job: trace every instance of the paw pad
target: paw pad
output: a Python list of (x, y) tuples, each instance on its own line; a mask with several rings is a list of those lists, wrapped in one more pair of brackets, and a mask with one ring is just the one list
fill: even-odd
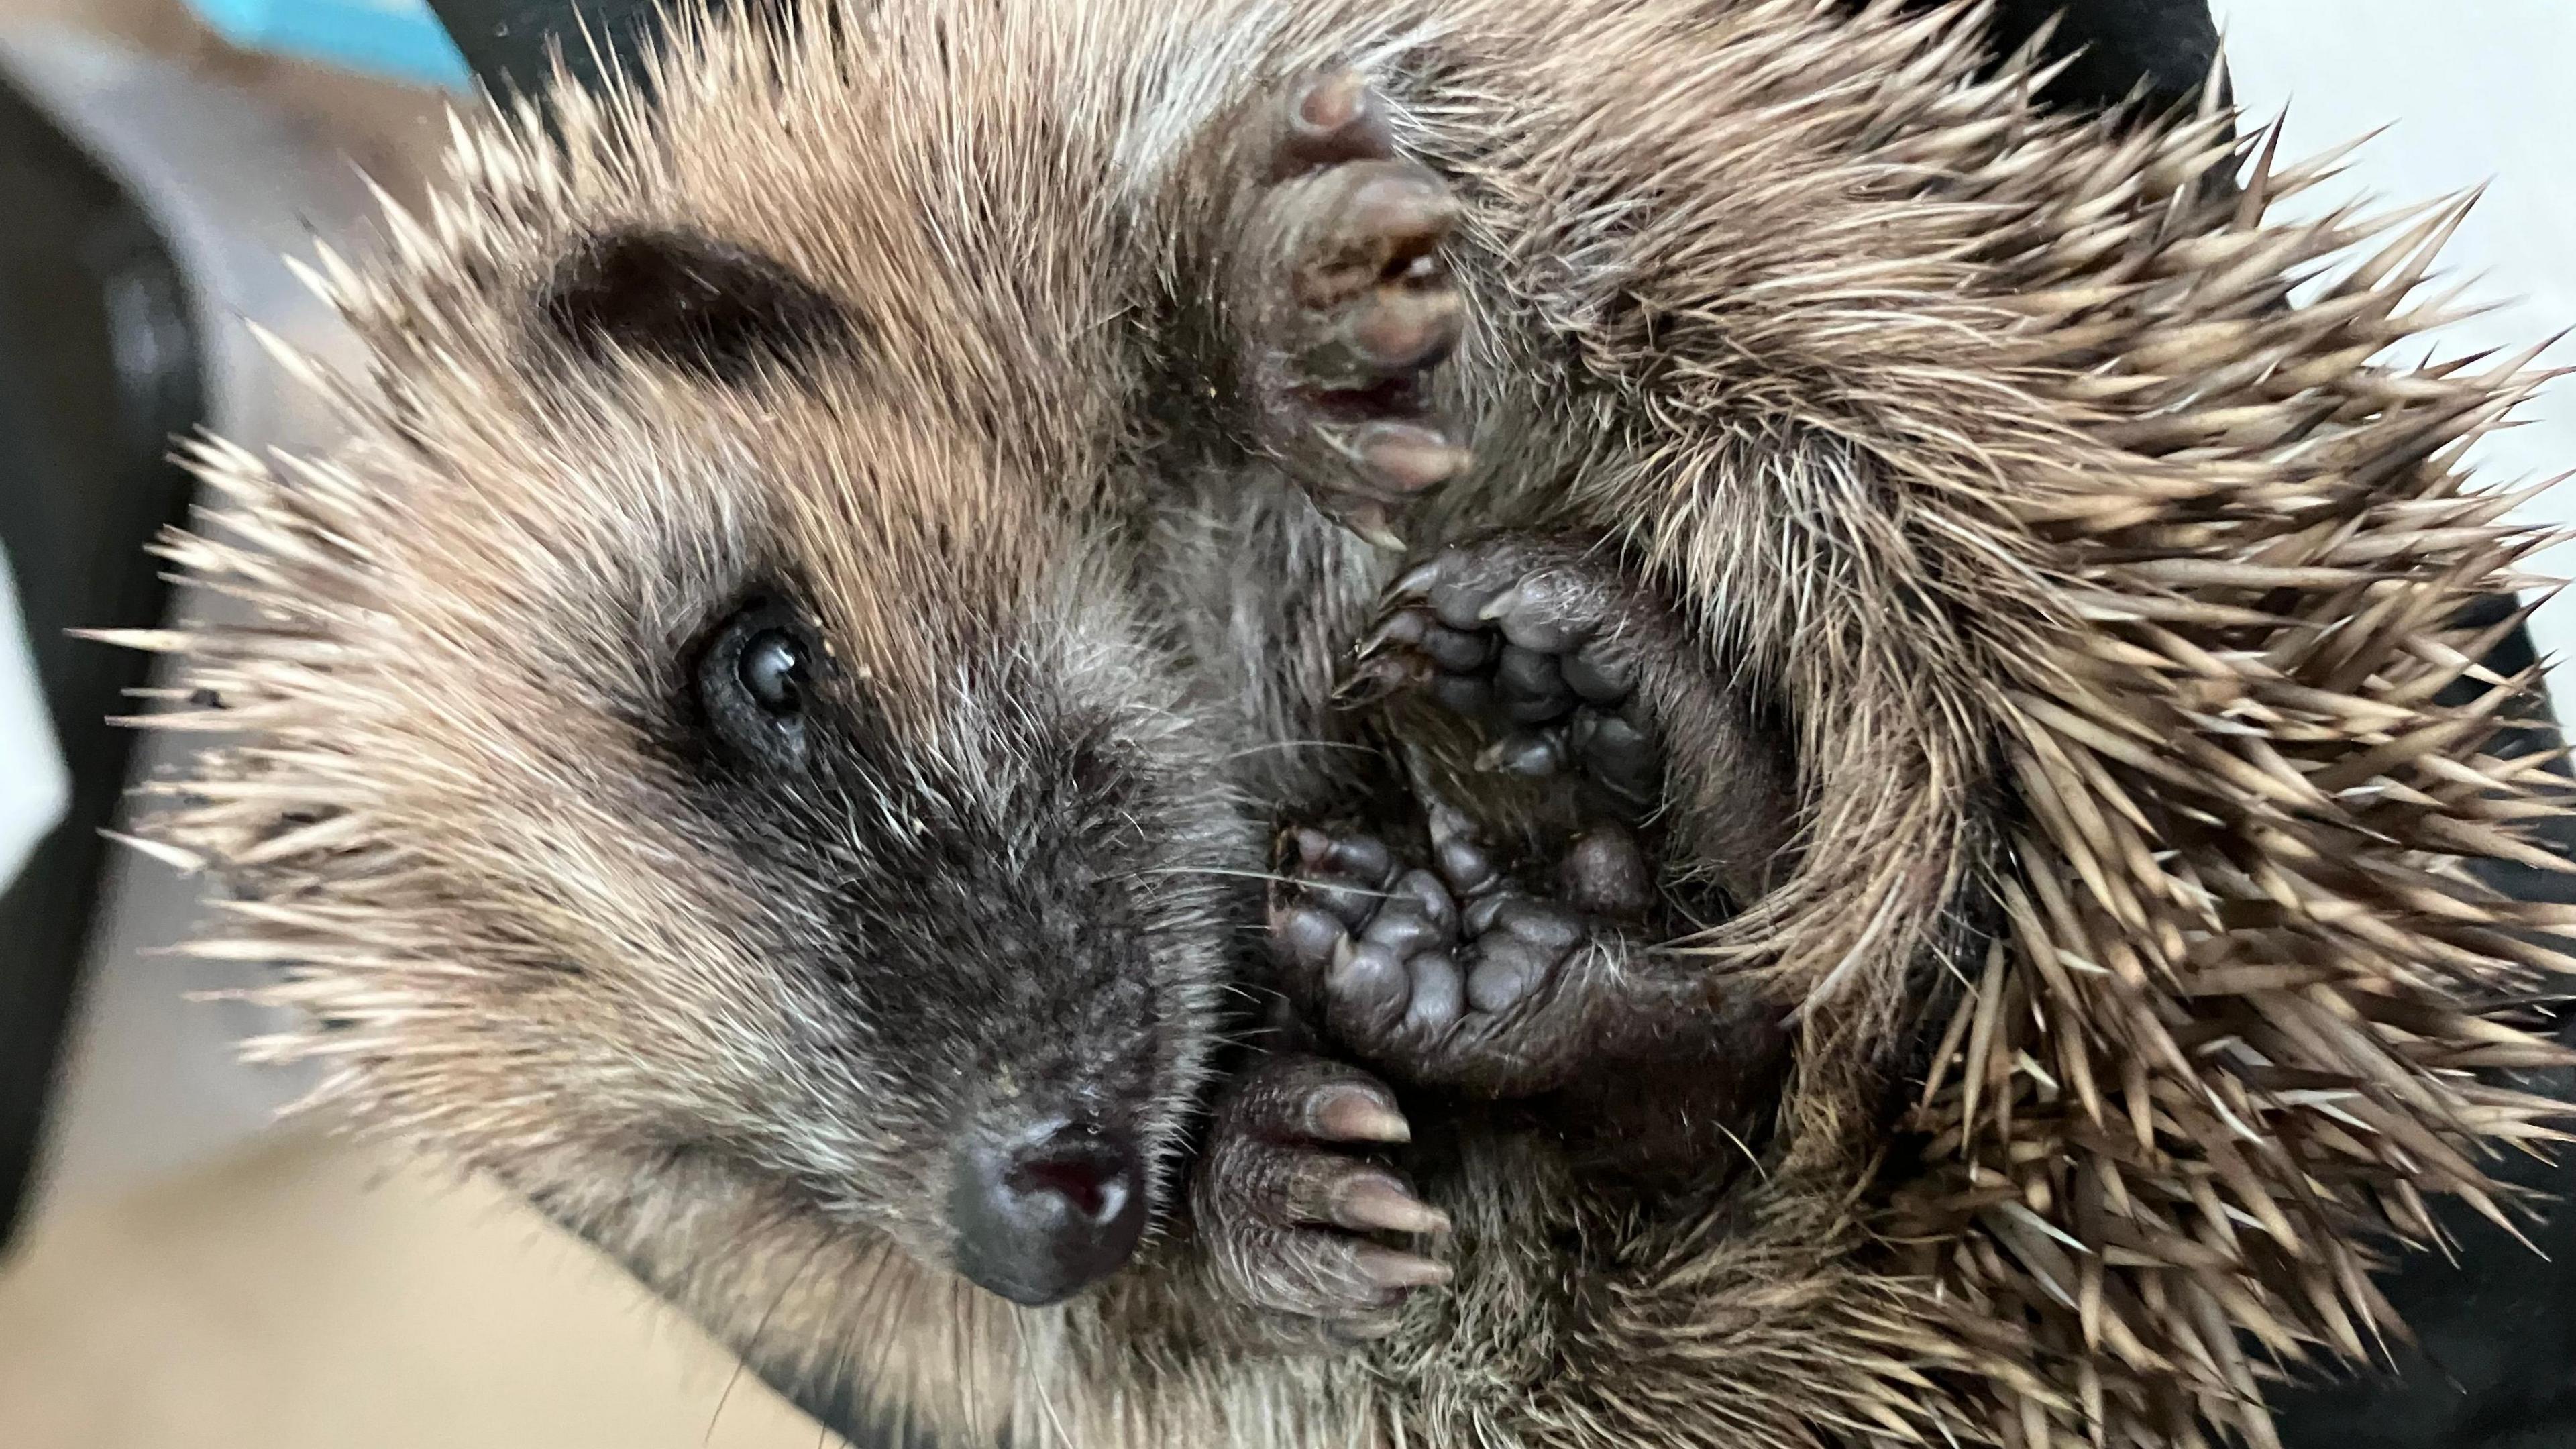
[(1357, 667), (1343, 689), (1346, 702), (1366, 704), (1402, 688), (1422, 688), (1442, 707), (1486, 725), (1495, 737), (1477, 760), (1478, 767), (1526, 776), (1579, 775), (1598, 787), (1616, 814), (1635, 822), (1655, 808), (1663, 786), (1663, 751), (1637, 700), (1639, 655), (1662, 642), (1645, 601), (1628, 585), (1524, 540), (1506, 538), (1445, 551), (1397, 582), (1386, 620), (1362, 647)]
[(1405, 1079), (1508, 1097), (1542, 1091), (1568, 1077), (1585, 1060), (1591, 1022), (1610, 1002), (1594, 964), (1608, 917), (1640, 914), (1652, 904), (1652, 873), (1633, 837), (1613, 826), (1579, 836), (1557, 866), (1558, 896), (1532, 890), (1514, 878), (1453, 811), (1433, 809), (1428, 860), (1413, 866), (1373, 834), (1305, 829), (1291, 833), (1283, 873), (1291, 883), (1271, 903), (1270, 930), (1275, 951), (1336, 1040)]

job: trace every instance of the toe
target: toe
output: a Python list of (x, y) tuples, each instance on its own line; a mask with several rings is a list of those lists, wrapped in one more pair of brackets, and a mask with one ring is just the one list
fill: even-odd
[(1454, 1277), (1453, 1270), (1438, 1261), (1422, 1256), (1364, 1242), (1353, 1245), (1351, 1263), (1363, 1280), (1379, 1290), (1400, 1292), (1414, 1288), (1444, 1285)]
[(1336, 1226), (1358, 1232), (1385, 1232), (1415, 1235), (1447, 1233), (1451, 1225), (1447, 1215), (1416, 1197), (1407, 1186), (1391, 1173), (1370, 1167), (1343, 1172), (1325, 1205), (1325, 1217)]
[(1435, 623), (1418, 611), (1406, 611), (1422, 625), (1416, 643), (1441, 669), (1458, 674), (1474, 673), (1494, 661), (1497, 642), (1490, 633), (1459, 631)]
[(1315, 425), (1315, 435), (1351, 471), (1355, 484), (1369, 496), (1399, 499), (1422, 493), (1457, 476), (1473, 462), (1470, 452), (1452, 445), (1441, 430), (1413, 421), (1382, 420), (1354, 423), (1324, 422)]
[(1536, 724), (1560, 719), (1572, 710), (1577, 700), (1565, 681), (1555, 656), (1517, 643), (1507, 643), (1502, 647), (1495, 672), (1495, 688), (1505, 716), (1517, 723)]
[(1419, 868), (1408, 871), (1395, 882), (1392, 894), (1407, 901), (1427, 919), (1438, 924), (1444, 932), (1453, 932), (1457, 914), (1454, 899), (1446, 886), (1430, 872)]
[(1404, 607), (1389, 614), (1357, 649), (1358, 656), (1364, 659), (1403, 649), (1426, 649), (1430, 636), (1438, 627), (1424, 610)]
[(1382, 898), (1381, 893), (1371, 888), (1327, 879), (1314, 882), (1308, 888), (1310, 899), (1349, 930), (1360, 930), (1374, 915)]
[(1444, 571), (1433, 576), (1427, 590), (1428, 601), (1439, 623), (1448, 628), (1464, 632), (1489, 632), (1492, 626), (1483, 613), (1488, 604), (1502, 593), (1507, 581), (1481, 577), (1477, 573), (1462, 569)]
[(1627, 919), (1642, 917), (1653, 907), (1655, 896), (1653, 872), (1634, 836), (1615, 826), (1602, 826), (1580, 835), (1571, 845), (1560, 870), (1562, 888), (1569, 904), (1603, 916)]
[(1561, 659), (1561, 675), (1570, 689), (1588, 703), (1605, 706), (1615, 706), (1625, 700), (1633, 689), (1633, 674), (1624, 663), (1609, 657), (1602, 641), (1596, 640)]
[(1560, 732), (1522, 729), (1507, 734), (1479, 753), (1474, 762), (1479, 770), (1502, 772), (1532, 778), (1545, 778), (1559, 773), (1565, 766), (1566, 746)]
[(1405, 691), (1425, 687), (1436, 692), (1446, 678), (1421, 657), (1402, 651), (1381, 648), (1380, 652), (1363, 656), (1335, 686), (1333, 697), (1338, 708), (1359, 709), (1374, 705)]
[(1437, 919), (1408, 896), (1398, 895), (1381, 908), (1365, 927), (1359, 944), (1385, 949), (1400, 959), (1405, 959), (1427, 948), (1446, 946), (1453, 939), (1453, 923)]
[(1631, 720), (1587, 708), (1577, 714), (1569, 734), (1569, 743), (1585, 769), (1605, 784), (1629, 796), (1651, 796), (1660, 762), (1660, 753), (1654, 741)]
[(1221, 1134), (1228, 1140), (1247, 1139), (1270, 1143), (1325, 1142), (1400, 1143), (1411, 1140), (1409, 1126), (1392, 1093), (1380, 1081), (1357, 1068), (1315, 1057), (1276, 1058), (1261, 1067), (1227, 1098), (1218, 1112)]
[(1538, 697), (1559, 697), (1568, 693), (1564, 676), (1556, 656), (1507, 642), (1501, 650), (1495, 673), (1498, 682), (1518, 695)]
[(1336, 833), (1302, 827), (1293, 833), (1301, 867), (1311, 874), (1340, 876), (1356, 883), (1374, 885), (1385, 880), (1393, 868), (1393, 853), (1383, 842), (1368, 834)]
[(1544, 949), (1562, 954), (1584, 938), (1584, 926), (1578, 914), (1561, 904), (1525, 898), (1514, 898), (1506, 901), (1498, 916), (1498, 924), (1510, 935)]
[(1443, 283), (1436, 269), (1424, 270), (1419, 261), (1393, 284), (1379, 289), (1345, 321), (1345, 336), (1352, 351), (1369, 362), (1381, 373), (1415, 370), (1435, 365), (1454, 348), (1463, 330), (1464, 304), (1460, 292)]
[(1564, 653), (1589, 636), (1597, 624), (1597, 602), (1583, 597), (1585, 591), (1574, 579), (1555, 569), (1527, 575), (1485, 602), (1479, 616), (1496, 626), (1510, 643), (1527, 650), (1553, 655)]
[(1425, 1235), (1447, 1232), (1451, 1224), (1445, 1214), (1420, 1200), (1394, 1171), (1343, 1153), (1277, 1146), (1246, 1155), (1242, 1165), (1246, 1192), (1269, 1208), (1269, 1215), (1282, 1226), (1332, 1226), (1360, 1233), (1382, 1232)]
[(1399, 1144), (1411, 1141), (1409, 1123), (1385, 1088), (1355, 1076), (1308, 1095), (1302, 1120), (1306, 1133), (1318, 1141)]
[[(1373, 836), (1300, 827), (1289, 834), (1293, 855), (1289, 872), (1303, 889), (1293, 904), (1318, 909), (1347, 931), (1360, 931), (1375, 917), (1386, 897), (1386, 885), (1395, 872), (1392, 850)], [(1305, 961), (1310, 953), (1301, 949), (1323, 941), (1321, 926), (1298, 917), (1292, 911), (1278, 916), (1273, 923), (1283, 932), (1293, 927), (1296, 935), (1282, 938)]]
[(1455, 894), (1465, 896), (1481, 893), (1496, 883), (1500, 873), (1490, 853), (1475, 841), (1463, 835), (1450, 835), (1435, 842), (1434, 863), (1439, 875)]
[(1418, 287), (1397, 283), (1376, 287), (1348, 305), (1324, 330), (1299, 363), (1311, 385), (1328, 390), (1356, 390), (1437, 365), (1454, 349), (1463, 331), (1464, 303), (1455, 289), (1444, 286)]
[(1382, 944), (1360, 944), (1341, 950), (1325, 975), (1324, 1025), (1335, 1037), (1358, 1045), (1381, 1042), (1404, 1017), (1410, 1001), (1412, 978), (1401, 955)]
[(1246, 1300), (1276, 1312), (1338, 1322), (1351, 1337), (1369, 1337), (1394, 1326), (1387, 1317), (1415, 1290), (1448, 1282), (1451, 1270), (1434, 1260), (1334, 1232), (1309, 1230), (1251, 1229), (1220, 1245), (1220, 1263)]
[(1341, 920), (1312, 905), (1287, 904), (1274, 906), (1270, 915), (1270, 934), (1274, 947), (1289, 961), (1307, 971), (1321, 970), (1330, 963), (1335, 953), (1349, 938)]
[(1466, 1000), (1475, 1010), (1491, 1014), (1507, 1011), (1532, 995), (1553, 963), (1550, 954), (1529, 943), (1507, 935), (1478, 943), (1476, 963), (1465, 979)]
[(1394, 150), (1383, 97), (1361, 72), (1346, 67), (1315, 78), (1291, 97), (1273, 174), (1281, 176), (1351, 161), (1387, 158)]
[(1465, 975), (1466, 1001), (1476, 1010), (1489, 1013), (1508, 1011), (1533, 995), (1586, 934), (1582, 918), (1564, 905), (1513, 895), (1497, 895), (1471, 905), (1462, 922), (1475, 938), (1467, 951), (1473, 963)]
[(1298, 302), (1314, 311), (1339, 307), (1381, 283), (1401, 280), (1409, 286), (1423, 286), (1430, 278), (1413, 264), (1431, 256), (1456, 221), (1458, 206), (1448, 187), (1425, 167), (1401, 161), (1363, 161), (1350, 164), (1330, 182), (1340, 194), (1308, 236), (1305, 259), (1294, 270), (1292, 282)]
[(1434, 951), (1415, 958), (1409, 963), (1413, 976), (1411, 1000), (1402, 1026), (1404, 1033), (1417, 1039), (1434, 1039), (1455, 1027), (1465, 1008), (1464, 977), (1452, 954)]
[(1440, 430), (1417, 423), (1386, 421), (1363, 428), (1352, 440), (1353, 459), (1371, 483), (1390, 492), (1403, 495), (1419, 494), (1460, 475), (1472, 460), (1467, 450), (1454, 446)]

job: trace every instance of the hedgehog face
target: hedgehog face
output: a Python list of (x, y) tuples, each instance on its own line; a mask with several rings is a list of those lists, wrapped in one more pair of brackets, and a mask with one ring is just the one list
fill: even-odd
[(675, 814), (688, 820), (705, 860), (743, 883), (724, 932), (756, 946), (794, 998), (752, 1083), (802, 1082), (793, 1094), (743, 1124), (746, 1163), (790, 1178), (827, 1211), (924, 1231), (975, 1282), (1021, 1302), (1050, 1302), (1116, 1268), (1135, 1246), (1148, 1216), (1149, 1177), (1167, 1154), (1206, 1046), (1219, 943), (1191, 850), (1206, 844), (1211, 804), (1185, 785), (1161, 728), (1117, 694), (1139, 682), (1112, 636), (1082, 641), (1080, 620), (995, 620), (926, 609), (916, 643), (945, 667), (906, 684), (794, 587), (765, 584), (720, 610), (683, 650), (665, 734), (645, 746), (667, 759)]
[(302, 1049), (341, 1060), (340, 1090), (366, 1117), (424, 1131), (546, 1201), (550, 1183), (623, 1181), (640, 1202), (680, 1171), (769, 1209), (868, 1227), (1017, 1301), (1051, 1302), (1117, 1268), (1153, 1217), (1216, 1031), (1216, 990), (1243, 906), (1211, 884), (1256, 853), (1172, 707), (1175, 691), (1051, 480), (1090, 464), (977, 430), (938, 404), (970, 388), (895, 388), (851, 362), (857, 323), (782, 265), (667, 233), (584, 241), (515, 313), (468, 309), (488, 336), (440, 339), (454, 357), (477, 347), (510, 386), (477, 386), (466, 368), (409, 367), (346, 482), (287, 487), (245, 457), (216, 460), (272, 529), (246, 549), (197, 544), (211, 572), (297, 570), (287, 630), (200, 640), (201, 674), (263, 742), (208, 774), (262, 783), (174, 821), (168, 833), (233, 866), (287, 959), (312, 963), (293, 993), (321, 1024)]

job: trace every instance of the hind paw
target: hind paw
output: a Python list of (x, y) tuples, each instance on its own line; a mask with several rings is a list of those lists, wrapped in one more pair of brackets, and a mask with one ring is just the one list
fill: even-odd
[(1418, 163), (1396, 159), (1383, 98), (1354, 70), (1324, 74), (1293, 92), (1281, 107), (1233, 290), (1246, 341), (1246, 372), (1259, 440), (1280, 458), (1325, 513), (1379, 543), (1396, 546), (1392, 518), (1408, 501), (1462, 473), (1470, 457), (1429, 398), (1427, 375), (1458, 344), (1464, 321), (1463, 297), (1439, 254), (1458, 213), (1447, 183)]
[(1219, 1280), (1237, 1300), (1263, 1310), (1320, 1321), (1342, 1338), (1371, 1338), (1392, 1327), (1395, 1312), (1415, 1289), (1447, 1282), (1451, 1270), (1432, 1258), (1376, 1240), (1390, 1235), (1419, 1240), (1448, 1231), (1447, 1217), (1415, 1197), (1401, 1176), (1358, 1153), (1409, 1139), (1409, 1129), (1391, 1094), (1363, 1072), (1317, 1058), (1289, 1057), (1271, 1061), (1249, 1075), (1219, 1105), (1192, 1190), (1193, 1215)]
[(1633, 837), (1611, 825), (1578, 836), (1555, 865), (1552, 889), (1534, 890), (1515, 880), (1454, 813), (1435, 806), (1431, 814), (1429, 863), (1410, 868), (1377, 836), (1306, 829), (1291, 833), (1286, 888), (1273, 895), (1269, 926), (1272, 946), (1292, 985), (1337, 1043), (1405, 1080), (1505, 1099), (1547, 1092), (1576, 1077), (1625, 1026), (1632, 1009), (1615, 970), (1616, 922), (1644, 916), (1654, 905), (1653, 873)]

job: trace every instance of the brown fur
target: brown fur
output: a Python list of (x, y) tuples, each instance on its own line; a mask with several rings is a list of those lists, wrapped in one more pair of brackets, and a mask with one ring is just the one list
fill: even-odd
[[(2430, 321), (2411, 301), (2456, 206), (2376, 224), (2265, 219), (2318, 172), (2256, 160), (2242, 197), (2202, 183), (2242, 161), (2216, 113), (2125, 127), (2047, 117), (2022, 66), (1974, 82), (1974, 16), (1846, 18), (1813, 0), (848, 3), (793, 43), (694, 31), (642, 101), (561, 93), (563, 152), (530, 120), (464, 129), (456, 195), (394, 230), (391, 264), (330, 279), (378, 356), (378, 377), (340, 387), (359, 437), (331, 462), (277, 466), (209, 447), (231, 538), (174, 542), (181, 564), (270, 608), (263, 629), (173, 638), (256, 743), (211, 760), (161, 838), (247, 882), (243, 938), (197, 948), (283, 957), (335, 1096), (373, 1126), (493, 1171), (614, 1252), (780, 1380), (850, 1385), (959, 1441), (1181, 1444), (1745, 1445), (1888, 1440), (2165, 1445), (2227, 1428), (2264, 1443), (2263, 1359), (2363, 1353), (2386, 1319), (2363, 1274), (2374, 1229), (2426, 1232), (2422, 1193), (2486, 1196), (2478, 1149), (2542, 1135), (2544, 1108), (2473, 1075), (2552, 1054), (2467, 1003), (2566, 965), (2516, 934), (2556, 918), (2478, 893), (2451, 860), (2529, 857), (2514, 824), (2549, 809), (2538, 764), (2481, 752), (2516, 680), (2461, 708), (2434, 701), (2482, 649), (2445, 622), (2534, 546), (2454, 464), (2534, 383), (2521, 360), (2388, 371), (2367, 360)], [(654, 766), (584, 680), (668, 629), (746, 538), (788, 539), (845, 649), (925, 751), (973, 733), (941, 670), (982, 620), (1032, 619), (1169, 759), (1232, 772), (1199, 859), (1250, 869), (1265, 815), (1309, 809), (1337, 785), (1319, 701), (1386, 568), (1193, 422), (1158, 430), (1227, 233), (1240, 118), (1286, 79), (1341, 61), (1369, 68), (1401, 107), (1399, 142), (1456, 182), (1474, 327), (1448, 381), (1485, 461), (1420, 524), (1417, 544), (1496, 524), (1596, 535), (1689, 602), (1793, 721), (1809, 807), (1794, 875), (1702, 942), (1692, 968), (1798, 1006), (1800, 1067), (1763, 1172), (1703, 1211), (1613, 1212), (1516, 1143), (1470, 1138), (1425, 1187), (1457, 1217), (1456, 1278), (1366, 1352), (1288, 1354), (1203, 1287), (1182, 1224), (1103, 1293), (1028, 1312), (966, 1290), (897, 1207), (864, 1232), (779, 1183), (680, 1151), (637, 1124), (843, 1112), (784, 1068), (812, 1013), (740, 930), (762, 889), (654, 809)], [(598, 371), (529, 340), (530, 296), (568, 248), (607, 224), (685, 225), (772, 256), (866, 312), (877, 343), (800, 388), (704, 389), (640, 367)], [(929, 1160), (891, 1107), (843, 1152), (898, 1175)], [(2363, 241), (2378, 247), (2304, 308), (2283, 307), (2290, 277)]]

